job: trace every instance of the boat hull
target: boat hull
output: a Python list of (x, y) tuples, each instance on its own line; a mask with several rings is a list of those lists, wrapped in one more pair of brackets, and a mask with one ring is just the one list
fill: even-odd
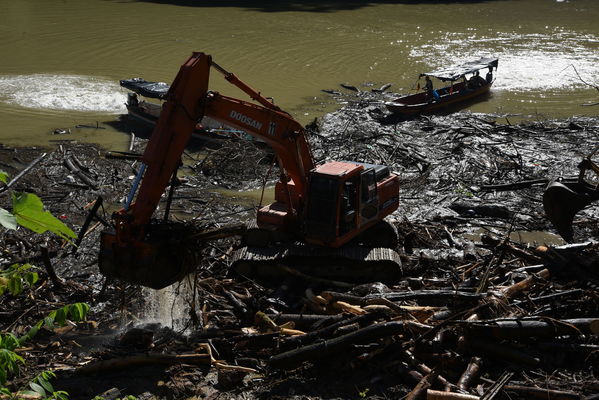
[(386, 103), (385, 104), (388, 110), (395, 114), (407, 116), (412, 116), (420, 114), (425, 114), (448, 110), (455, 107), (464, 106), (473, 102), (481, 100), (488, 94), (492, 85), (490, 83), (474, 89), (464, 90), (462, 82), (458, 85), (454, 86), (453, 90), (449, 87), (437, 90), (437, 92), (441, 92), (439, 99), (428, 99), (427, 93), (423, 92), (407, 96), (403, 96)]

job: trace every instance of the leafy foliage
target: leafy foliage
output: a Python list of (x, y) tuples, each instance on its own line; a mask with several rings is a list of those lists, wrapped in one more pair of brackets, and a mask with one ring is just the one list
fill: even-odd
[(51, 330), (52, 330), (56, 327), (64, 326), (67, 319), (76, 322), (84, 321), (91, 306), (85, 303), (75, 303), (73, 304), (67, 305), (51, 312), (43, 319), (39, 321), (23, 336), (19, 340), (21, 345), (34, 337), (43, 326)]
[[(51, 312), (43, 319), (39, 321), (23, 336), (19, 338), (10, 333), (0, 335), (0, 398), (5, 398), (13, 400), (21, 399), (26, 395), (45, 400), (69, 400), (69, 394), (64, 391), (55, 391), (50, 381), (56, 375), (50, 371), (43, 372), (34, 378), (28, 385), (29, 389), (13, 393), (8, 388), (4, 387), (9, 377), (14, 375), (18, 372), (20, 364), (24, 364), (24, 359), (14, 351), (26, 341), (32, 339), (43, 326), (53, 329), (66, 323), (67, 318), (77, 322), (85, 319), (90, 307), (84, 303), (75, 303), (60, 308)], [(12, 196), (13, 213), (0, 207), (0, 225), (9, 229), (16, 229), (19, 224), (37, 233), (51, 231), (67, 241), (76, 237), (73, 231), (45, 209), (40, 198), (33, 194), (15, 192)], [(9, 267), (0, 271), (0, 297), (7, 291), (14, 296), (21, 294), (25, 286), (32, 287), (39, 279), (38, 274), (32, 270), (33, 266), (29, 264), (14, 264)], [(0, 182), (7, 183), (8, 175), (0, 170)]]
[(39, 197), (30, 193), (16, 192), (12, 194), (13, 206), (13, 213), (16, 218), (16, 222), (20, 225), (29, 229), (37, 233), (43, 233), (47, 231), (51, 231), (66, 240), (77, 237), (74, 232), (58, 219), (49, 212), (44, 210), (43, 203)]
[(29, 287), (32, 287), (39, 279), (38, 273), (30, 270), (35, 267), (29, 264), (25, 264), (21, 265), (17, 264), (13, 264), (6, 269), (0, 271), (0, 296), (4, 294), (7, 290), (11, 295), (16, 296), (23, 292), (24, 283)]
[(3, 385), (6, 383), (8, 376), (16, 373), (19, 368), (19, 364), (24, 364), (24, 359), (13, 351), (5, 348), (0, 348), (0, 384)]
[[(14, 352), (15, 349), (21, 346), (28, 340), (32, 339), (44, 325), (51, 330), (58, 326), (63, 326), (67, 319), (77, 322), (84, 320), (86, 317), (90, 307), (84, 303), (74, 303), (60, 308), (51, 312), (43, 319), (39, 321), (29, 330), (27, 334), (19, 338), (9, 333), (4, 335), (0, 334), (0, 385), (4, 385), (9, 377), (19, 371), (19, 365), (24, 363), (24, 359)], [(68, 399), (68, 395), (64, 392), (54, 392), (52, 387), (47, 381), (53, 376), (50, 371), (44, 375), (38, 376), (30, 385), (34, 392), (40, 394), (40, 387), (44, 389), (43, 397), (51, 393), (51, 397), (45, 397), (49, 399), (63, 400)]]
[(45, 371), (36, 376), (29, 384), (29, 388), (32, 390), (27, 390), (19, 391), (16, 395), (23, 394), (23, 395), (40, 396), (44, 400), (68, 400), (69, 396), (67, 392), (63, 391), (55, 391), (52, 384), (49, 381), (57, 376), (51, 371)]
[(51, 371), (44, 371), (38, 375), (28, 383), (28, 389), (22, 389), (15, 393), (12, 393), (9, 389), (4, 387), (0, 388), (0, 394), (5, 395), (7, 399), (18, 400), (27, 396), (27, 398), (38, 398), (41, 400), (69, 400), (69, 396), (67, 392), (63, 391), (55, 391), (53, 386), (49, 381), (57, 376)]
[(20, 345), (19, 341), (17, 337), (11, 333), (6, 333), (8, 334), (0, 334), (0, 349), (7, 349), (11, 351), (15, 349)]

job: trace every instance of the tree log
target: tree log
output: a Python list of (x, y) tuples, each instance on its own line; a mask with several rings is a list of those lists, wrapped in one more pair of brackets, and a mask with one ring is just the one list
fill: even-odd
[(272, 367), (279, 368), (288, 369), (296, 367), (304, 361), (326, 357), (344, 350), (352, 345), (395, 335), (403, 332), (407, 329), (412, 328), (412, 323), (401, 321), (393, 321), (386, 323), (371, 325), (354, 332), (335, 338), (309, 345), (293, 350), (278, 354), (270, 358), (269, 363)]
[(464, 323), (467, 331), (470, 335), (481, 337), (493, 337), (499, 339), (513, 339), (529, 337), (553, 337), (565, 335), (578, 335), (591, 333), (595, 334), (599, 333), (599, 318), (579, 318), (577, 319), (555, 320), (523, 320), (521, 319), (507, 320), (480, 321)]
[(446, 392), (428, 389), (427, 391), (427, 395), (426, 399), (429, 400), (479, 400), (481, 397), (477, 396), (466, 394), (451, 392)]
[(147, 354), (94, 362), (86, 365), (80, 368), (75, 372), (78, 374), (91, 374), (109, 370), (116, 370), (150, 364), (163, 364), (170, 365), (180, 363), (202, 365), (211, 365), (211, 359), (209, 354)]

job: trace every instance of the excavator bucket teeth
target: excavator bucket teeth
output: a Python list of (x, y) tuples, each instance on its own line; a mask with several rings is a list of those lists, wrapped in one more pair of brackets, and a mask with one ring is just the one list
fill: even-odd
[(589, 204), (599, 198), (599, 191), (584, 182), (569, 183), (554, 181), (549, 184), (545, 190), (543, 196), (543, 203), (545, 212), (547, 216), (562, 237), (570, 243), (573, 239), (573, 232), (572, 225), (575, 214), (584, 208)]
[(99, 266), (101, 273), (108, 277), (117, 279), (155, 289), (161, 289), (179, 281), (194, 268), (196, 264), (192, 250), (183, 244), (184, 240), (176, 240), (174, 236), (170, 238), (160, 235), (125, 246), (119, 245), (114, 232), (104, 231), (101, 235), (101, 242), (99, 260)]

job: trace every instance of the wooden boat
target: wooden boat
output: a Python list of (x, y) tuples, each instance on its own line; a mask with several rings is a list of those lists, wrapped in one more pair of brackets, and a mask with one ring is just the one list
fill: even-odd
[[(165, 100), (169, 87), (167, 83), (146, 81), (140, 78), (132, 78), (134, 79), (121, 80), (120, 85), (130, 91), (125, 104), (130, 118), (140, 123), (148, 128), (153, 129), (159, 118), (162, 107), (161, 103), (154, 102), (139, 98), (156, 99), (160, 101)], [(243, 131), (225, 126), (205, 116), (201, 122), (197, 124), (192, 136), (193, 138), (211, 142), (225, 140), (252, 140), (252, 137)]]
[[(431, 77), (440, 80), (444, 86), (440, 88), (402, 96), (385, 103), (388, 110), (395, 114), (409, 116), (436, 112), (454, 106), (462, 106), (476, 100), (481, 100), (489, 91), (493, 83), (492, 72), (498, 65), (498, 59), (482, 58), (481, 59), (456, 66), (420, 74), (419, 77)], [(479, 76), (479, 70), (489, 69), (489, 73), (486, 79)], [(471, 75), (470, 79), (466, 78)]]

